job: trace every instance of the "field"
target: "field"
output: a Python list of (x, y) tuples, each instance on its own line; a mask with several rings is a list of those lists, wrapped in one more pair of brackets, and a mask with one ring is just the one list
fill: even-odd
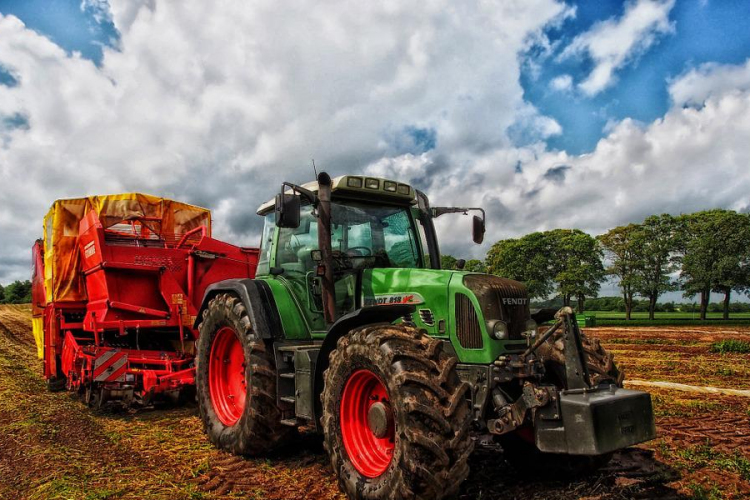
[[(68, 393), (46, 393), (31, 334), (29, 309), (22, 306), (0, 306), (0, 498), (5, 499), (253, 499), (342, 499), (333, 480), (319, 439), (309, 434), (302, 435), (292, 448), (265, 459), (243, 459), (215, 450), (205, 441), (195, 407), (160, 408), (117, 413), (91, 411)], [(736, 340), (732, 347), (750, 341), (750, 327), (686, 327), (676, 328), (599, 328), (586, 330), (614, 350), (633, 387), (646, 389), (653, 393), (659, 437), (651, 443), (619, 452), (605, 469), (589, 479), (561, 482), (521, 479), (503, 462), (502, 451), (490, 445), (480, 446), (471, 461), (472, 473), (461, 489), (460, 499), (554, 499), (571, 498), (598, 499), (649, 498), (742, 498), (750, 496), (750, 354), (723, 351), (711, 347), (723, 340)], [(727, 389), (712, 393), (705, 386)], [(666, 387), (650, 385), (657, 381), (667, 382)]]

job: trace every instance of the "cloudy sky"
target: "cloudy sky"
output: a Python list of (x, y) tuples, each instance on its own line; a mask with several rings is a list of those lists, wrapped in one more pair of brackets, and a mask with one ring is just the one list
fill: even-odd
[(489, 211), (488, 244), (471, 246), (468, 217), (440, 224), (444, 252), (481, 257), (496, 239), (558, 227), (576, 227), (595, 234), (656, 212), (680, 213), (716, 207), (748, 211), (750, 199), (750, 1), (650, 0), (580, 2), (551, 0), (330, 2), (326, 1), (0, 0), (0, 283), (28, 277), (30, 246), (41, 233), (41, 219), (54, 198), (139, 190), (213, 208), (216, 235), (240, 244), (256, 244), (260, 233), (256, 207), (271, 196), (282, 180), (305, 182), (312, 178), (311, 159), (332, 174), (367, 172), (411, 182), (439, 205), (482, 205)]

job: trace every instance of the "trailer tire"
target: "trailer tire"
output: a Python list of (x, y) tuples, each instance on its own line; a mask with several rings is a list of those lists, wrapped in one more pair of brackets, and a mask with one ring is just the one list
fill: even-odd
[(46, 380), (46, 387), (49, 392), (60, 392), (66, 390), (67, 386), (67, 379), (60, 368), (62, 364), (61, 360), (59, 355), (55, 357), (55, 375)]
[(46, 380), (46, 387), (49, 392), (60, 392), (66, 390), (67, 379), (63, 376), (55, 376)]
[(468, 475), (468, 458), (474, 447), (469, 431), (471, 413), (467, 398), (469, 386), (460, 380), (455, 367), (458, 359), (442, 351), (442, 342), (428, 336), (409, 326), (383, 323), (358, 328), (339, 339), (336, 349), (331, 353), (322, 396), (324, 444), (341, 488), (349, 497), (363, 500), (412, 499), (437, 500), (457, 493), (459, 486)]
[[(251, 456), (265, 454), (283, 444), (295, 429), (281, 424), (281, 412), (276, 403), (276, 370), (272, 346), (255, 335), (246, 309), (241, 300), (232, 294), (223, 293), (211, 299), (203, 314), (197, 346), (196, 367), (196, 389), (200, 415), (210, 442), (219, 448), (235, 454)], [(217, 407), (212, 396), (212, 379), (217, 404), (226, 403), (226, 398), (222, 398), (221, 388), (217, 389), (217, 385), (222, 379), (215, 376), (222, 371), (221, 365), (210, 365), (218, 362), (216, 347), (218, 338), (229, 336), (221, 342), (233, 342), (232, 333), (241, 347), (231, 344), (238, 358), (232, 361), (243, 364), (239, 370), (245, 377), (239, 377), (242, 387), (229, 396), (231, 401), (243, 399), (242, 405), (237, 404), (229, 409), (225, 406)], [(228, 356), (223, 363), (238, 367), (229, 363)]]

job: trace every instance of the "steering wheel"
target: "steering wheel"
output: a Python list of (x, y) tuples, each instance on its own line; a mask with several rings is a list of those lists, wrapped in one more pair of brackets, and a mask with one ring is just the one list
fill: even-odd
[[(363, 246), (356, 246), (346, 249), (346, 255), (350, 257), (368, 257), (373, 255), (372, 251), (369, 247)], [(357, 252), (357, 254), (353, 254), (350, 252)]]

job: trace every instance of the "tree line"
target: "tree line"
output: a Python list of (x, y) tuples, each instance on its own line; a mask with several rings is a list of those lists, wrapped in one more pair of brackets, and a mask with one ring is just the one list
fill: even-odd
[(18, 280), (4, 287), (0, 284), (0, 303), (7, 304), (15, 304), (30, 303), (32, 299), (31, 294), (32, 286), (30, 281), (18, 281)]
[[(532, 299), (546, 299), (557, 295), (566, 306), (576, 300), (578, 312), (584, 312), (587, 298), (597, 297), (602, 283), (609, 277), (618, 278), (626, 319), (630, 318), (639, 297), (647, 302), (649, 318), (653, 319), (658, 306), (658, 298), (666, 292), (681, 290), (685, 297), (699, 296), (700, 319), (706, 319), (711, 292), (723, 294), (722, 317), (729, 318), (732, 293), (750, 293), (750, 215), (730, 210), (716, 209), (677, 216), (666, 214), (649, 216), (642, 223), (619, 226), (595, 237), (576, 229), (559, 229), (528, 234), (522, 237), (498, 241), (490, 249), (484, 261), (467, 261), (463, 269), (487, 272), (524, 282)], [(444, 268), (456, 268), (456, 258), (443, 255)]]

